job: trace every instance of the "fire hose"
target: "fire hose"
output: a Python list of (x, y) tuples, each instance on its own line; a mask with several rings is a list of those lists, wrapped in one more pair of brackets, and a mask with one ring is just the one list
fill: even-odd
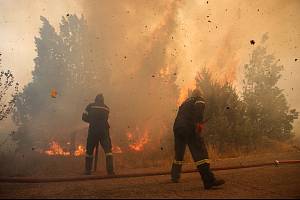
[[(143, 177), (154, 176), (169, 175), (171, 171), (161, 171), (163, 172), (141, 173), (126, 174), (110, 175), (98, 175), (86, 176), (62, 177), (51, 177), (45, 178), (23, 177), (0, 177), (0, 182), (3, 183), (39, 183), (60, 182), (71, 182), (78, 181), (99, 180), (109, 179), (126, 178), (132, 178)], [(251, 168), (267, 166), (278, 166), (281, 164), (296, 164), (300, 163), (300, 160), (282, 160), (280, 161), (276, 160), (273, 162), (269, 162), (258, 164), (240, 165), (225, 167), (220, 167), (212, 168), (213, 171), (217, 171), (230, 170), (236, 169)], [(191, 173), (198, 172), (198, 170), (194, 169), (192, 170), (186, 170), (181, 173)]]

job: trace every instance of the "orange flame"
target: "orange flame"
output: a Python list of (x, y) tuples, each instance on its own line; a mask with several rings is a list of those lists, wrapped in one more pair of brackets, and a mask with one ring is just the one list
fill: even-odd
[[(132, 144), (129, 145), (129, 147), (131, 150), (138, 151), (142, 151), (144, 149), (144, 145), (148, 143), (149, 141), (149, 135), (147, 129), (140, 138)], [(132, 133), (128, 133), (127, 135), (129, 140), (132, 140)]]
[(70, 152), (65, 152), (63, 149), (57, 142), (53, 141), (50, 144), (50, 149), (44, 152), (47, 154), (52, 156), (53, 155), (61, 155), (66, 156), (70, 155)]
[(78, 150), (76, 150), (74, 155), (77, 156), (81, 156), (85, 155), (85, 148), (81, 145), (79, 145), (77, 149)]
[[(44, 153), (50, 156), (71, 156), (71, 153), (69, 151), (65, 151), (60, 145), (60, 144), (54, 141), (53, 140), (50, 144), (50, 146), (48, 150), (44, 151)], [(85, 147), (84, 149), (83, 145), (78, 145), (78, 146), (74, 153), (75, 156), (81, 156), (85, 155)]]
[(51, 94), (50, 94), (52, 98), (56, 98), (58, 94), (57, 90), (56, 89), (52, 89), (51, 92)]
[(120, 154), (123, 153), (122, 149), (118, 146), (113, 146), (112, 148), (112, 152), (116, 154)]
[(127, 135), (128, 140), (132, 141), (133, 139), (133, 134), (130, 132), (128, 132)]
[(171, 74), (170, 67), (168, 66), (164, 68), (162, 68), (160, 69), (159, 74), (161, 77), (166, 77), (170, 75)]
[(192, 90), (196, 88), (196, 84), (194, 80), (193, 82), (190, 83), (181, 87), (179, 96), (177, 102), (177, 106), (179, 106), (185, 101), (189, 94), (189, 90)]

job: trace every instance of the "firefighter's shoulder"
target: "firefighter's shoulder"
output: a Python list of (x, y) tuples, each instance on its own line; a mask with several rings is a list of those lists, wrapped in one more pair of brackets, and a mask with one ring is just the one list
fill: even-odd
[(86, 111), (90, 111), (90, 110), (94, 103), (89, 103), (86, 107), (85, 111), (86, 109)]
[(100, 107), (98, 105), (93, 102), (93, 103), (88, 104), (86, 108), (86, 111), (89, 112), (90, 112), (97, 109), (97, 107)]
[(110, 110), (110, 108), (108, 106), (104, 104), (104, 106), (109, 112)]
[(197, 104), (204, 104), (205, 106), (205, 100), (201, 97), (199, 97), (195, 99), (194, 103)]
[(109, 109), (106, 105), (102, 105), (92, 104), (90, 108), (92, 109), (99, 110), (108, 111), (109, 113)]

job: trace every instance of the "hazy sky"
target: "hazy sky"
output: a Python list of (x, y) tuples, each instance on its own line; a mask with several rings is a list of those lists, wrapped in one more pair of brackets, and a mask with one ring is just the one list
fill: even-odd
[[(215, 66), (224, 67), (235, 66), (236, 75), (240, 75), (242, 67), (249, 60), (249, 56), (253, 48), (250, 44), (250, 40), (254, 39), (258, 44), (264, 34), (268, 33), (269, 38), (267, 45), (269, 53), (273, 53), (281, 62), (285, 67), (284, 77), (280, 83), (280, 86), (285, 89), (289, 102), (300, 111), (300, 8), (300, 0), (211, 0), (207, 1), (199, 0), (186, 0), (180, 8), (178, 18), (178, 27), (176, 33), (177, 38), (176, 42), (177, 47), (183, 52), (179, 59), (183, 66), (179, 70), (178, 79), (185, 79), (187, 82), (192, 81), (199, 66), (207, 66), (216, 70), (222, 73), (222, 69)], [(13, 70), (17, 79), (23, 85), (30, 81), (33, 67), (33, 60), (36, 55), (34, 43), (34, 36), (37, 36), (41, 22), (39, 18), (40, 15), (47, 17), (54, 26), (57, 26), (62, 16), (68, 13), (73, 13), (89, 15), (89, 11), (87, 7), (82, 5), (90, 1), (76, 0), (0, 0), (0, 51), (2, 54), (2, 65)], [(237, 76), (238, 83), (242, 77)], [(104, 1), (106, 4), (110, 1)]]

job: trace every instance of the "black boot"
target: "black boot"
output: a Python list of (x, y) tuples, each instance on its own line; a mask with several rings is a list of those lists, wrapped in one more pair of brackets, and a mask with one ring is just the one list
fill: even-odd
[(106, 164), (107, 174), (110, 175), (115, 175), (114, 171), (113, 162), (113, 156), (111, 155), (107, 155), (106, 158)]
[(171, 171), (171, 178), (172, 182), (177, 183), (179, 182), (182, 165), (181, 164), (177, 164), (173, 163)]
[(85, 175), (91, 175), (92, 165), (93, 161), (93, 157), (86, 157), (85, 162)]
[(204, 186), (205, 189), (211, 189), (213, 187), (222, 185), (226, 182), (224, 180), (220, 179), (216, 179), (214, 175), (210, 169), (210, 165), (206, 163), (198, 166), (198, 169), (202, 178), (202, 179)]

